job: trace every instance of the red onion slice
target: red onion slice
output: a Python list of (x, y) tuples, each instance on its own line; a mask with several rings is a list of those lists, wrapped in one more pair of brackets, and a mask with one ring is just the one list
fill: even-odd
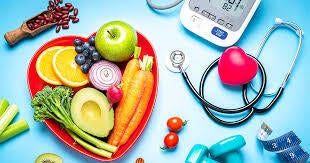
[(89, 79), (92, 85), (97, 89), (103, 91), (107, 90), (111, 85), (119, 85), (122, 77), (121, 71), (119, 67), (115, 64), (111, 62), (107, 61), (100, 61), (94, 64), (93, 64), (89, 71)]

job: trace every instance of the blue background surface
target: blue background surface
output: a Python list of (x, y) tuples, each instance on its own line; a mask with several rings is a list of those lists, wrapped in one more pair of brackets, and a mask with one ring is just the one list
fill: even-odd
[[(55, 33), (54, 28), (43, 33), (31, 39), (24, 40), (12, 48), (8, 46), (4, 38), (0, 36), (0, 73), (1, 77), (0, 92), (0, 98), (5, 98), (20, 107), (20, 112), (14, 120), (24, 118), (29, 122), (30, 130), (0, 145), (0, 162), (6, 163), (17, 162), (33, 162), (39, 154), (47, 152), (55, 153), (61, 156), (65, 162), (71, 163), (98, 162), (69, 148), (50, 132), (44, 124), (34, 122), (32, 118), (33, 111), (29, 104), (31, 100), (26, 82), (27, 66), (32, 56), (37, 49), (46, 42), (57, 37), (67, 35), (76, 35), (87, 36), (98, 29), (103, 24), (112, 20), (122, 20), (127, 22), (147, 37), (154, 47), (158, 57), (159, 69), (159, 87), (156, 105), (149, 122), (143, 133), (132, 149), (123, 157), (115, 162), (133, 162), (139, 157), (144, 158), (146, 162), (184, 162), (187, 154), (193, 145), (198, 143), (210, 146), (220, 140), (231, 135), (240, 134), (245, 137), (247, 145), (241, 149), (245, 162), (279, 162), (275, 154), (264, 151), (256, 138), (256, 132), (263, 120), (274, 129), (273, 138), (292, 130), (297, 134), (302, 141), (302, 146), (306, 151), (310, 151), (309, 123), (310, 103), (308, 94), (310, 90), (309, 64), (310, 58), (309, 35), (310, 31), (309, 10), (310, 1), (306, 0), (291, 1), (287, 0), (263, 0), (240, 40), (235, 44), (244, 48), (248, 53), (253, 54), (257, 49), (258, 45), (276, 17), (295, 22), (301, 26), (305, 34), (300, 56), (294, 69), (283, 95), (271, 111), (265, 114), (254, 116), (249, 122), (237, 127), (226, 127), (216, 124), (205, 114), (198, 101), (193, 98), (185, 84), (180, 74), (170, 72), (165, 67), (166, 56), (172, 51), (178, 49), (183, 50), (189, 57), (190, 66), (187, 71), (194, 85), (198, 87), (201, 75), (206, 67), (215, 59), (220, 56), (224, 49), (217, 47), (186, 30), (180, 23), (179, 16), (181, 5), (166, 11), (155, 11), (150, 9), (144, 0), (133, 0), (129, 1), (117, 0), (110, 1), (106, 0), (94, 0), (92, 1), (74, 1), (73, 3), (79, 10), (80, 23), (71, 25), (69, 29)], [(268, 77), (268, 89), (274, 89), (278, 87), (288, 69), (297, 45), (297, 38), (294, 33), (286, 29), (281, 29), (272, 35), (260, 58), (266, 69)], [(15, 29), (21, 25), (23, 21), (46, 9), (47, 1), (8, 0), (2, 2), (0, 12), (1, 18), (0, 35), (3, 36), (8, 31)], [(217, 105), (231, 108), (242, 105), (241, 91), (240, 87), (235, 88), (224, 86), (219, 80), (218, 74), (214, 71), (209, 76), (206, 83), (206, 98)], [(159, 149), (163, 142), (163, 138), (168, 132), (165, 121), (171, 116), (179, 116), (190, 121), (188, 125), (179, 133), (180, 141), (176, 149), (164, 152)], [(167, 4), (174, 0), (159, 0), (157, 4)], [(263, 106), (272, 98), (265, 98), (259, 105)]]

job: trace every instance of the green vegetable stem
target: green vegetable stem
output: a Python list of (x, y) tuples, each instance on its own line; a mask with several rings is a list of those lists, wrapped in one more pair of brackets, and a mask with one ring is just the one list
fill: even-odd
[(0, 119), (0, 136), (2, 133), (10, 123), (18, 112), (18, 107), (14, 104), (13, 104), (9, 106), (1, 116)]
[(5, 99), (1, 99), (0, 102), (0, 118), (1, 116), (5, 111), (9, 104), (9, 102)]
[(101, 149), (114, 153), (117, 149), (117, 147), (109, 144), (85, 132), (75, 125), (71, 117), (70, 112), (71, 102), (73, 94), (72, 88), (64, 86), (58, 86), (52, 89), (52, 88), (46, 85), (41, 91), (37, 92), (31, 102), (31, 105), (34, 109), (34, 120), (38, 122), (44, 122), (45, 119), (53, 119), (62, 124), (68, 129), (86, 141)]
[(3, 132), (0, 136), (0, 143), (1, 143), (21, 133), (29, 129), (29, 126), (26, 120), (25, 119), (21, 119), (23, 120), (20, 120), (8, 126)]
[(91, 145), (84, 141), (79, 137), (75, 134), (69, 130), (66, 131), (69, 133), (69, 134), (76, 142), (89, 151), (90, 151), (98, 155), (103, 156), (109, 158), (113, 157), (112, 156), (112, 153), (108, 151), (97, 148)]

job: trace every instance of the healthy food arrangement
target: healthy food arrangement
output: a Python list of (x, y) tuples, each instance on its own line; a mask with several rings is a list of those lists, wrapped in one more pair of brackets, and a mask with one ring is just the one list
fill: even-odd
[[(65, 132), (61, 136), (67, 135), (73, 140), (65, 143), (84, 154), (102, 161), (111, 161), (117, 157), (120, 157), (131, 147), (143, 130), (151, 113), (155, 100), (157, 85), (157, 70), (153, 72), (155, 57), (142, 52), (150, 51), (150, 47), (145, 46), (145, 42), (142, 35), (138, 33), (128, 24), (122, 21), (112, 21), (105, 24), (95, 33), (87, 39), (76, 37), (69, 42), (57, 44), (52, 44), (39, 50), (39, 55), (31, 62), (35, 62), (35, 72), (34, 76), (38, 76), (43, 83), (37, 91), (31, 92), (33, 98), (30, 104), (34, 110), (34, 120), (38, 122), (44, 122), (55, 131), (52, 125), (56, 123), (58, 132)], [(120, 154), (115, 154), (119, 151)], [(94, 154), (101, 157), (94, 156)], [(131, 136), (135, 133), (134, 137)]]

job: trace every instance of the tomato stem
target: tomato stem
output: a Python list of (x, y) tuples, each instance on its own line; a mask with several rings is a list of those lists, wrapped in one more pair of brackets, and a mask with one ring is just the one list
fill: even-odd
[(165, 150), (170, 149), (166, 146), (162, 146), (161, 148), (160, 146), (161, 150)]
[(189, 120), (185, 120), (182, 125), (183, 126), (185, 126)]

